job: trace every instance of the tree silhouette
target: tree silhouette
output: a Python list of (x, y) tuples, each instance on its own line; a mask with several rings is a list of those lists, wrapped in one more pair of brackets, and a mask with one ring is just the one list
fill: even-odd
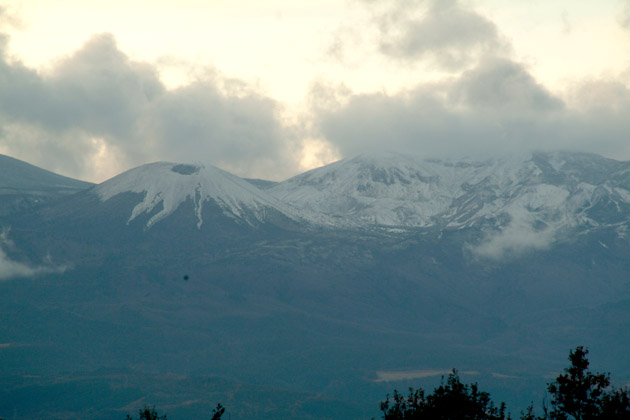
[(213, 415), (211, 419), (212, 420), (220, 420), (225, 411), (225, 408), (219, 403), (218, 403), (216, 408), (213, 411)]
[(571, 366), (565, 369), (565, 373), (558, 376), (555, 381), (548, 386), (548, 390), (551, 395), (552, 409), (549, 416), (553, 419), (562, 420), (570, 419), (581, 420), (594, 419), (598, 417), (602, 410), (603, 398), (610, 383), (609, 375), (588, 372), (589, 362), (586, 356), (589, 351), (580, 346), (570, 353), (569, 358)]
[(505, 420), (505, 405), (501, 404), (499, 408), (495, 406), (490, 397), (489, 393), (480, 391), (476, 383), (470, 385), (462, 384), (456, 370), (452, 371), (444, 384), (444, 377), (442, 384), (430, 394), (426, 395), (422, 389), (415, 390), (411, 387), (409, 396), (405, 397), (395, 390), (392, 398), (387, 397), (385, 401), (381, 402), (381, 410), (383, 414), (383, 420), (448, 420), (452, 419), (463, 420)]
[(548, 385), (548, 391), (551, 396), (551, 409), (548, 413), (544, 406), (544, 415), (539, 417), (535, 416), (531, 405), (521, 416), (521, 420), (626, 420), (630, 419), (630, 392), (629, 388), (610, 389), (610, 374), (593, 373), (588, 370), (589, 362), (587, 358), (588, 350), (579, 345), (574, 351), (570, 351), (569, 358), (571, 365), (564, 369), (564, 373), (558, 376), (555, 381)]
[[(155, 409), (155, 407), (149, 407), (148, 405), (138, 410), (138, 420), (168, 420), (166, 415), (159, 415)], [(127, 414), (126, 420), (135, 420), (134, 418)]]
[[(532, 404), (525, 412), (521, 412), (520, 420), (630, 420), (630, 388), (611, 389), (610, 384), (610, 375), (589, 372), (588, 350), (581, 346), (569, 353), (570, 366), (551, 383), (547, 387), (550, 397), (550, 407), (543, 403), (543, 413), (540, 417), (536, 414)], [(383, 420), (506, 420), (505, 405), (495, 406), (487, 392), (480, 391), (476, 383), (469, 385), (462, 384), (455, 369), (445, 381), (442, 377), (442, 384), (427, 396), (422, 388), (415, 390), (410, 387), (408, 397), (395, 390), (392, 397), (388, 395), (380, 405)]]
[[(166, 415), (159, 415), (155, 409), (155, 407), (150, 407), (147, 405), (139, 410), (138, 415), (138, 420), (168, 420)], [(225, 408), (219, 403), (213, 411), (212, 414), (211, 420), (221, 420), (222, 416), (225, 412)], [(137, 420), (128, 414), (127, 413), (126, 420)]]

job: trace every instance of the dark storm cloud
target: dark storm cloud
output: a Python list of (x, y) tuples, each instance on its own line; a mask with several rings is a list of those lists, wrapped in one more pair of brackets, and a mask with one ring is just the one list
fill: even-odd
[(49, 128), (66, 129), (77, 125), (97, 135), (110, 135), (116, 139), (120, 139), (132, 133), (138, 120), (149, 105), (164, 95), (165, 91), (154, 68), (146, 64), (133, 62), (117, 48), (115, 41), (111, 35), (100, 35), (92, 38), (74, 55), (59, 63), (51, 77), (43, 81), (51, 94), (50, 104), (58, 108), (56, 116), (52, 109), (48, 109), (40, 116)]
[(100, 35), (91, 39), (76, 54), (61, 61), (50, 75), (43, 76), (19, 63), (10, 63), (5, 58), (0, 64), (0, 117), (4, 123), (16, 125), (21, 136), (40, 138), (21, 139), (22, 147), (40, 147), (58, 150), (48, 157), (67, 157), (56, 164), (59, 169), (79, 171), (82, 158), (92, 146), (92, 137), (104, 138), (108, 143), (124, 149), (125, 157), (135, 162), (145, 157), (145, 145), (136, 137), (136, 128), (150, 104), (165, 92), (155, 72), (148, 66), (133, 62), (117, 49), (114, 39), (109, 35)]
[(229, 170), (241, 169), (243, 175), (278, 177), (278, 165), (289, 170), (293, 169), (288, 161), (289, 146), (286, 132), (276, 118), (276, 103), (250, 90), (244, 84), (226, 80), (211, 72), (203, 79), (178, 89), (167, 90), (160, 80), (156, 68), (149, 64), (136, 62), (120, 51), (112, 35), (100, 35), (92, 38), (76, 53), (58, 62), (50, 73), (44, 75), (10, 60), (4, 54), (0, 63), (0, 122), (3, 128), (0, 145), (17, 155), (34, 156), (34, 162), (76, 177), (89, 176), (93, 162), (90, 158), (97, 155), (99, 147), (104, 145), (117, 154), (117, 159), (125, 165), (136, 165), (156, 160), (195, 161), (218, 164)]
[(492, 57), (488, 57), (479, 63), (477, 67), (464, 73), (449, 91), (451, 101), (476, 109), (478, 112), (487, 111), (494, 112), (499, 109), (502, 113), (509, 113), (520, 115), (527, 113), (545, 113), (563, 108), (563, 103), (552, 95), (542, 86), (520, 65), (510, 60)]
[[(630, 121), (630, 90), (624, 77), (584, 81), (575, 84), (568, 93), (558, 96), (539, 83), (523, 65), (510, 59), (510, 45), (504, 39), (493, 22), (456, 1), (384, 1), (364, 1), (373, 10), (380, 37), (378, 43), (381, 53), (394, 58), (410, 61), (429, 59), (444, 69), (453, 71), (454, 76), (437, 83), (419, 85), (393, 95), (383, 93), (347, 95), (345, 106), (315, 109), (320, 136), (326, 138), (346, 156), (372, 150), (394, 149), (432, 156), (483, 155), (545, 149), (564, 149), (588, 151), (622, 159), (630, 159)], [(628, 28), (630, 1), (626, 1), (626, 12), (620, 22)], [(319, 103), (323, 102), (319, 91)]]
[[(443, 68), (456, 69), (468, 64), (480, 54), (491, 52), (496, 53), (504, 51), (507, 47), (500, 37), (496, 24), (474, 11), (464, 7), (454, 0), (434, 0), (427, 2), (396, 2), (394, 9), (377, 17), (377, 21), (381, 32), (380, 51), (384, 54), (398, 59), (411, 60), (422, 58), (429, 58)], [(428, 5), (425, 13), (418, 13), (419, 5)]]
[(422, 85), (397, 95), (371, 94), (352, 96), (343, 107), (332, 111), (318, 110), (318, 126), (322, 135), (338, 148), (344, 156), (377, 150), (401, 150), (427, 156), (484, 155), (534, 150), (563, 149), (582, 150), (630, 158), (630, 148), (627, 140), (630, 136), (630, 123), (627, 118), (630, 113), (630, 91), (622, 82), (594, 81), (582, 85), (574, 94), (575, 106), (570, 107), (538, 83), (524, 67), (515, 62), (503, 59), (485, 58), (473, 69), (463, 73), (460, 77), (442, 83)]
[(0, 110), (5, 117), (24, 122), (35, 122), (48, 129), (60, 131), (75, 127), (80, 127), (99, 135), (110, 133), (118, 136), (128, 133), (137, 117), (137, 112), (150, 96), (154, 96), (160, 91), (161, 85), (155, 74), (145, 71), (132, 63), (118, 50), (111, 36), (105, 35), (92, 38), (79, 52), (59, 64), (51, 76), (45, 77), (19, 63), (8, 63), (6, 59), (2, 61), (0, 70), (3, 77)]
[(290, 166), (284, 154), (288, 146), (285, 130), (275, 117), (276, 105), (272, 100), (255, 94), (241, 96), (224, 95), (213, 82), (200, 81), (169, 93), (154, 103), (145, 135), (155, 139), (156, 147), (165, 154), (171, 154), (180, 160), (189, 159), (191, 150), (203, 156), (208, 156), (217, 164), (243, 174), (250, 172), (253, 166), (263, 171), (278, 170), (277, 165)]

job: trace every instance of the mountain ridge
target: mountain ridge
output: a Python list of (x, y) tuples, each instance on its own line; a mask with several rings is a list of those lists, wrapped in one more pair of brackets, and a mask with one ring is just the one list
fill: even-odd
[[(263, 191), (234, 176), (205, 166), (162, 162), (136, 168), (100, 184), (33, 209), (1, 219), (3, 230), (0, 259), (1, 367), (11, 375), (0, 386), (0, 414), (14, 412), (16, 388), (25, 406), (37, 408), (26, 419), (67, 417), (110, 420), (137, 401), (165, 404), (165, 394), (172, 403), (169, 417), (194, 418), (208, 413), (204, 402), (190, 404), (191, 414), (178, 410), (188, 401), (199, 401), (198, 383), (182, 383), (165, 393), (162, 380), (196, 372), (243, 386), (262, 385), (255, 394), (227, 391), (214, 399), (229, 403), (233, 419), (361, 419), (373, 414), (374, 403), (393, 387), (419, 386), (418, 382), (379, 383), (377, 372), (453, 368), (478, 371), (486, 389), (517, 411), (539, 397), (533, 389), (544, 389), (545, 374), (563, 366), (567, 347), (585, 345), (611, 363), (606, 367), (630, 379), (630, 364), (625, 356), (630, 342), (630, 247), (625, 196), (629, 164), (581, 154), (542, 155), (515, 160), (519, 165), (463, 160), (448, 162), (435, 160), (419, 170), (415, 159), (388, 158), (359, 158), (347, 169), (349, 159), (315, 171), (322, 174), (320, 185), (307, 177), (302, 195), (330, 208), (351, 193), (361, 206), (340, 207), (344, 212), (326, 214), (280, 202), (267, 189)], [(441, 212), (416, 214), (428, 223), (406, 226), (379, 224), (357, 218), (360, 212), (381, 211), (376, 198), (382, 194), (395, 204), (420, 197), (442, 194)], [(98, 373), (100, 369), (129, 369), (137, 388), (122, 387)], [(50, 388), (68, 372), (97, 372), (75, 382), (78, 388)], [(86, 403), (79, 407), (45, 405), (73, 392)], [(296, 220), (272, 210), (279, 203), (296, 212)], [(25, 269), (6, 273), (7, 262)], [(330, 197), (318, 202), (317, 187)], [(299, 395), (300, 400), (287, 402), (287, 395)], [(340, 176), (353, 170), (362, 177)], [(341, 405), (327, 404), (333, 396)], [(149, 371), (154, 379), (141, 379)]]
[(20, 212), (28, 211), (41, 206), (60, 197), (67, 196), (88, 188), (94, 184), (63, 176), (28, 163), (5, 155), (0, 155), (0, 217)]
[(71, 178), (49, 171), (28, 163), (24, 161), (0, 154), (0, 195), (9, 191), (31, 192), (29, 193), (40, 192), (42, 193), (52, 191), (73, 192), (86, 188), (94, 184)]
[(268, 190), (273, 195), (297, 208), (301, 208), (326, 215), (333, 225), (349, 227), (376, 226), (396, 228), (464, 228), (477, 225), (497, 230), (508, 228), (510, 224), (530, 227), (528, 235), (549, 229), (556, 231), (575, 227), (585, 229), (592, 225), (608, 225), (627, 222), (630, 209), (630, 162), (620, 162), (594, 155), (565, 152), (537, 153), (505, 159), (471, 160), (447, 160), (425, 159), (394, 154), (384, 156), (362, 155), (312, 170), (277, 184)]
[(174, 212), (183, 202), (191, 199), (197, 219), (197, 229), (203, 225), (203, 205), (205, 201), (211, 200), (218, 204), (225, 215), (236, 220), (242, 220), (249, 224), (265, 222), (269, 211), (273, 210), (289, 219), (301, 220), (294, 210), (275, 199), (245, 180), (211, 165), (202, 165), (178, 164), (166, 162), (158, 162), (134, 168), (96, 186), (94, 191), (103, 203), (119, 194), (127, 192), (146, 194), (141, 202), (136, 205), (128, 219), (128, 224), (142, 213), (150, 213), (161, 204), (161, 209), (146, 222), (147, 229)]
[[(145, 194), (129, 215), (127, 224), (142, 214), (153, 213), (146, 223), (147, 229), (171, 214), (186, 200), (190, 200), (197, 219), (197, 229), (203, 224), (203, 204), (209, 200), (216, 202), (225, 215), (240, 223), (265, 223), (270, 212), (305, 227), (388, 230), (425, 228), (456, 229), (479, 226), (496, 231), (521, 229), (526, 236), (546, 234), (552, 237), (561, 231), (575, 228), (583, 230), (599, 226), (628, 223), (630, 208), (630, 162), (617, 161), (592, 154), (568, 152), (540, 152), (481, 160), (471, 159), (431, 159), (391, 153), (365, 154), (342, 160), (314, 169), (277, 183), (244, 179), (210, 165), (157, 162), (134, 168), (91, 188), (103, 202), (124, 191)], [(91, 184), (74, 181), (75, 191), (88, 188)], [(8, 183), (0, 172), (0, 184)]]

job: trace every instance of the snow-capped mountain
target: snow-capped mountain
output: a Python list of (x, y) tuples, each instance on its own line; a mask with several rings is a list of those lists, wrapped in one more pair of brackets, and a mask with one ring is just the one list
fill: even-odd
[[(564, 228), (588, 229), (604, 226), (616, 226), (620, 235), (625, 235), (630, 217), (630, 162), (621, 162), (590, 154), (555, 152), (502, 157), (484, 160), (436, 160), (392, 153), (360, 156), (339, 161), (307, 172), (280, 183), (265, 183), (262, 190), (257, 185), (264, 181), (248, 181), (213, 166), (160, 162), (136, 167), (91, 189), (102, 204), (123, 193), (139, 194), (124, 219), (129, 223), (141, 217), (147, 229), (171, 215), (184, 203), (189, 203), (197, 228), (203, 226), (205, 213), (217, 208), (226, 217), (252, 225), (283, 219), (330, 228), (359, 229), (383, 228), (387, 230), (424, 228), (453, 229), (476, 227), (528, 241), (534, 237), (552, 239)], [(28, 164), (7, 158), (9, 163), (2, 166), (1, 179), (5, 194), (10, 190), (77, 192), (91, 185), (39, 170), (35, 175)]]
[(297, 208), (327, 216), (329, 223), (342, 226), (428, 227), (459, 228), (482, 225), (498, 227), (525, 225), (536, 231), (578, 226), (594, 226), (627, 222), (630, 217), (630, 162), (620, 162), (595, 155), (559, 152), (555, 153), (538, 153), (485, 160), (442, 160), (424, 159), (391, 153), (383, 155), (362, 155), (315, 169), (278, 184), (267, 191), (280, 200)]
[(151, 215), (146, 223), (147, 229), (172, 214), (185, 202), (191, 201), (197, 222), (197, 229), (202, 226), (204, 218), (204, 205), (217, 204), (225, 216), (250, 224), (268, 221), (269, 217), (279, 214), (296, 221), (300, 220), (298, 212), (240, 178), (213, 166), (181, 164), (158, 162), (137, 167), (113, 178), (95, 187), (94, 191), (103, 203), (122, 193), (139, 193), (144, 195), (129, 214), (128, 223), (143, 214)]
[[(630, 164), (587, 154), (539, 153), (484, 160), (429, 160), (394, 154), (359, 156), (322, 167), (280, 183), (243, 179), (211, 166), (159, 162), (135, 168), (101, 184), (0, 218), (0, 292), (3, 384), (0, 388), (0, 413), (16, 413), (14, 401), (27, 401), (16, 415), (27, 419), (66, 417), (96, 419), (115, 418), (139, 401), (154, 401), (166, 394), (155, 383), (174, 384), (163, 403), (173, 407), (173, 417), (201, 418), (218, 399), (245, 408), (232, 418), (269, 418), (271, 394), (279, 396), (276, 405), (287, 409), (275, 419), (369, 418), (360, 407), (371, 407), (375, 396), (410, 382), (380, 383), (378, 372), (439, 372), (454, 367), (477, 372), (491, 393), (509, 391), (517, 410), (538, 398), (549, 373), (561, 370), (568, 347), (585, 344), (623, 378), (630, 378), (627, 350), (630, 339), (630, 234)], [(69, 379), (79, 408), (48, 404), (50, 395), (67, 395)], [(191, 371), (210, 372), (216, 379), (189, 376)], [(8, 179), (19, 180), (19, 172), (7, 169)], [(131, 384), (112, 392), (112, 382)], [(335, 414), (321, 414), (329, 406)]]

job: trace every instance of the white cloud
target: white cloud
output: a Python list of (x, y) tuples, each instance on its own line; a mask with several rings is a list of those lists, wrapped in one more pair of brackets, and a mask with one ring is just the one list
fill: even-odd
[[(455, 0), (434, 0), (427, 2), (394, 2), (392, 9), (377, 18), (381, 30), (379, 46), (382, 53), (388, 56), (405, 60), (412, 60), (428, 58), (440, 67), (453, 70), (460, 70), (480, 56), (489, 54), (499, 55), (509, 50), (508, 44), (501, 39), (498, 29), (494, 23), (474, 10), (465, 7)], [(425, 4), (426, 8), (418, 7)]]
[[(135, 165), (158, 160), (211, 163), (240, 175), (279, 180), (319, 163), (365, 151), (391, 149), (428, 155), (477, 155), (526, 149), (568, 149), (588, 151), (630, 160), (628, 114), (630, 110), (628, 74), (579, 80), (566, 92), (550, 88), (536, 78), (536, 65), (527, 60), (517, 60), (499, 25), (468, 2), (427, 0), (414, 1), (384, 0), (351, 4), (337, 27), (329, 21), (334, 40), (331, 54), (339, 56), (350, 50), (353, 69), (344, 68), (343, 60), (331, 60), (330, 54), (317, 60), (307, 53), (314, 80), (325, 80), (333, 89), (314, 82), (303, 108), (283, 105), (251, 85), (225, 75), (213, 67), (195, 67), (194, 77), (168, 87), (161, 78), (159, 65), (136, 60), (120, 49), (113, 35), (96, 35), (75, 52), (52, 63), (45, 72), (38, 72), (9, 56), (4, 35), (0, 63), (0, 151), (66, 175), (97, 182)], [(290, 42), (300, 47), (301, 37)], [(273, 61), (271, 55), (260, 63)]]
[(224, 77), (211, 68), (195, 82), (168, 91), (161, 81), (154, 66), (134, 61), (118, 49), (114, 37), (106, 34), (93, 37), (76, 53), (58, 62), (49, 74), (43, 75), (17, 62), (9, 62), (5, 55), (0, 63), (0, 124), (3, 128), (0, 139), (4, 151), (16, 157), (28, 157), (28, 161), (68, 175), (92, 180), (98, 171), (103, 172), (101, 159), (120, 162), (127, 167), (158, 160), (212, 163), (241, 175), (277, 179), (293, 173), (298, 166), (294, 154), (299, 153), (300, 147), (278, 117), (279, 105), (242, 82)]
[(542, 230), (537, 230), (533, 229), (532, 224), (524, 220), (517, 219), (498, 232), (490, 233), (479, 245), (468, 247), (474, 255), (492, 259), (500, 259), (530, 251), (547, 249), (553, 244), (555, 233), (552, 227)]
[(0, 249), (0, 280), (4, 280), (16, 277), (29, 277), (34, 275), (38, 273), (38, 269), (34, 269), (26, 265), (10, 260), (6, 255), (2, 249)]
[(50, 263), (46, 266), (32, 266), (12, 260), (8, 257), (3, 248), (4, 247), (13, 247), (13, 243), (8, 239), (8, 230), (4, 229), (0, 234), (0, 281), (14, 278), (25, 277), (30, 277), (42, 274), (53, 273), (60, 273), (65, 271), (68, 268), (64, 266), (54, 266)]
[(564, 98), (554, 94), (537, 82), (525, 66), (512, 60), (485, 57), (473, 68), (456, 77), (446, 79), (439, 83), (424, 83), (395, 94), (382, 93), (347, 95), (344, 104), (315, 110), (319, 136), (325, 138), (345, 156), (376, 150), (396, 150), (428, 156), (486, 156), (498, 153), (521, 152), (536, 150), (571, 150), (591, 152), (618, 159), (630, 159), (630, 119), (630, 88), (623, 79), (613, 78), (594, 80), (577, 84)]

